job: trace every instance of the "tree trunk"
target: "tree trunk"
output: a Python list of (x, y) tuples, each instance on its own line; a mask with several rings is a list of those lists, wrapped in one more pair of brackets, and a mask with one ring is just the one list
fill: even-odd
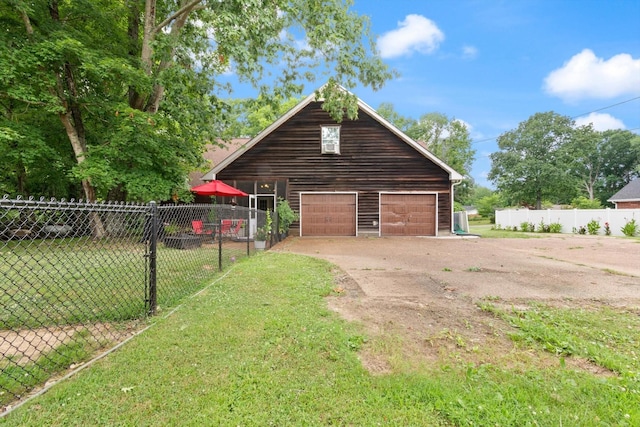
[(19, 194), (23, 194), (23, 196), (26, 192), (26, 181), (27, 173), (25, 168), (21, 161), (16, 169), (17, 185), (17, 193)]
[[(77, 163), (80, 164), (85, 160), (86, 150), (86, 145), (79, 138), (75, 127), (71, 120), (71, 115), (68, 111), (65, 113), (61, 113), (60, 118), (66, 130), (75, 154)], [(105, 230), (102, 221), (97, 212), (90, 212), (90, 221), (93, 238), (102, 238), (105, 234)], [(89, 179), (82, 179), (82, 185), (87, 202), (95, 202), (95, 189), (92, 185)]]
[[(138, 6), (139, 2), (132, 0), (129, 12), (128, 20), (129, 56), (133, 58), (137, 58), (140, 52), (139, 35), (140, 26), (139, 23), (140, 10)], [(129, 87), (128, 92), (128, 102), (130, 106), (136, 105), (140, 96), (138, 92), (133, 87)]]
[(589, 199), (590, 200), (594, 200), (594, 186), (593, 188), (594, 183), (592, 182), (585, 182), (585, 188), (587, 192)]
[[(58, 114), (65, 129), (75, 155), (77, 164), (81, 164), (86, 158), (87, 151), (85, 130), (80, 107), (77, 101), (78, 95), (77, 88), (71, 64), (67, 62), (63, 65), (63, 71), (56, 74), (57, 87), (52, 91), (58, 98), (66, 110)], [(100, 218), (96, 212), (91, 212), (91, 224), (94, 238), (102, 238), (105, 234), (104, 227)], [(91, 202), (95, 202), (95, 189), (89, 179), (83, 179), (82, 184), (86, 201)], [(58, 5), (57, 1), (53, 0), (49, 5), (50, 15), (54, 21), (59, 22), (59, 18)]]
[[(144, 23), (142, 44), (140, 52), (140, 59), (145, 71), (149, 76), (158, 75), (172, 64), (171, 59), (162, 59), (155, 68), (153, 64), (153, 50), (152, 45), (156, 38), (156, 34), (171, 23), (170, 37), (177, 38), (189, 15), (192, 11), (199, 7), (202, 0), (183, 0), (180, 9), (156, 26), (157, 11), (156, 0), (145, 0), (145, 8)], [(130, 107), (136, 109), (152, 113), (156, 113), (159, 109), (164, 93), (164, 86), (155, 83), (151, 92), (148, 96), (135, 92), (130, 92), (129, 102)], [(134, 29), (130, 22), (129, 31), (129, 37), (138, 37), (138, 32), (137, 25)], [(173, 47), (166, 57), (172, 58), (175, 52)], [(134, 7), (132, 13), (137, 12)]]

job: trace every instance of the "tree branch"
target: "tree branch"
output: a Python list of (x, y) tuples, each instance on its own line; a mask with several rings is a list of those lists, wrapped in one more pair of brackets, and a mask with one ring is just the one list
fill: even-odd
[[(173, 15), (175, 23), (171, 28), (170, 36), (176, 39), (180, 31), (187, 21), (189, 13), (196, 8), (197, 3), (202, 0), (192, 0), (188, 5), (181, 8), (183, 12), (180, 14), (177, 13)], [(158, 111), (160, 103), (164, 94), (164, 86), (157, 84), (156, 83), (144, 109), (144, 111), (155, 113)], [(159, 73), (169, 67), (173, 59), (162, 59), (155, 71)], [(172, 58), (175, 52), (175, 47), (173, 47), (168, 58)]]
[(29, 18), (26, 12), (20, 10), (20, 14), (25, 25), (26, 30), (28, 35), (33, 35), (34, 31)]
[(193, 10), (200, 9), (195, 7), (204, 0), (191, 0), (172, 15), (171, 15), (155, 27), (152, 31), (152, 35), (156, 34), (166, 26), (174, 20), (186, 13), (187, 14)]

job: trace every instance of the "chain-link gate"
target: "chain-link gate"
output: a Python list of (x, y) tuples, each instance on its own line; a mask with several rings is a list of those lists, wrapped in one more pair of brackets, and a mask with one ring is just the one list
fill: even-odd
[(136, 331), (147, 316), (173, 306), (211, 281), (219, 271), (253, 251), (250, 221), (258, 221), (260, 227), (265, 220), (264, 211), (250, 216), (248, 208), (226, 205), (173, 205), (68, 202), (52, 200), (10, 199), (5, 196), (0, 202), (0, 407), (4, 407), (54, 375), (89, 360), (97, 353), (110, 348)]

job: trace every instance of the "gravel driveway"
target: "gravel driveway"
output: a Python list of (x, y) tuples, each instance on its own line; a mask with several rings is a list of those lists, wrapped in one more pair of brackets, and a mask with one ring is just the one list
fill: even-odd
[(640, 244), (637, 240), (594, 236), (574, 236), (559, 235), (551, 237), (525, 239), (441, 238), (290, 238), (274, 248), (279, 251), (305, 254), (326, 259), (338, 265), (356, 281), (367, 297), (408, 297), (439, 298), (452, 292), (444, 287), (455, 288), (455, 294), (479, 298), (485, 297), (551, 299), (598, 299), (622, 303), (640, 300)]
[[(443, 347), (455, 350), (455, 344), (437, 338), (453, 333), (471, 343), (503, 347), (502, 351), (511, 351), (513, 344), (505, 338), (507, 326), (479, 308), (479, 303), (486, 301), (508, 307), (535, 301), (571, 307), (581, 307), (607, 305), (626, 308), (640, 313), (640, 240), (596, 236), (551, 235), (532, 239), (509, 238), (499, 239), (459, 237), (437, 238), (404, 237), (400, 238), (289, 238), (274, 247), (274, 251), (304, 254), (325, 259), (335, 264), (343, 271), (340, 282), (336, 286), (342, 296), (330, 299), (330, 306), (348, 320), (361, 322), (371, 334), (394, 334), (402, 337), (404, 357), (417, 357), (421, 360), (442, 357)], [(363, 362), (373, 371), (384, 371), (388, 363), (371, 357)]]

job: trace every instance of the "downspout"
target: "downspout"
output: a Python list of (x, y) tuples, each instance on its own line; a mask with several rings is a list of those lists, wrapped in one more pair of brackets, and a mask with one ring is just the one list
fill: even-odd
[(451, 196), (450, 204), (452, 209), (451, 210), (451, 231), (450, 229), (451, 234), (455, 234), (455, 230), (454, 211), (454, 196), (455, 186), (460, 184), (463, 180), (461, 179), (459, 180), (452, 180), (451, 191), (450, 198)]

